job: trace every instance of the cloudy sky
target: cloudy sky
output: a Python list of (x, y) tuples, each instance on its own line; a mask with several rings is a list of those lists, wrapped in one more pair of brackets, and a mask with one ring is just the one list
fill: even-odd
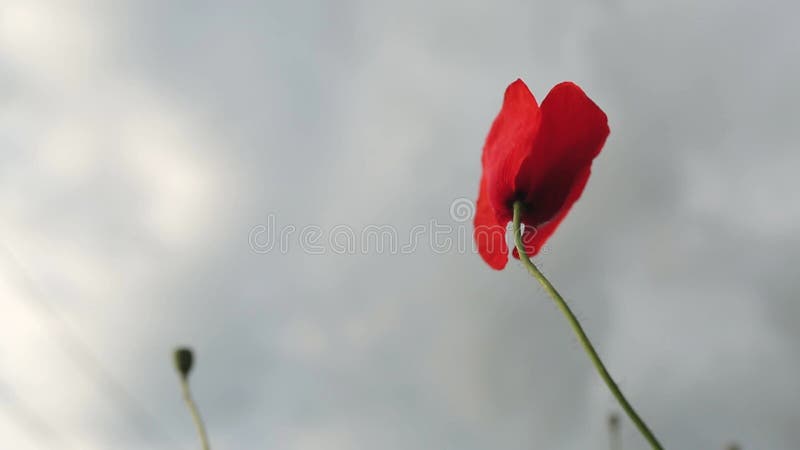
[[(482, 143), (508, 83), (521, 76), (540, 100), (560, 80), (575, 80), (608, 113), (612, 132), (584, 195), (538, 261), (573, 306), (624, 391), (668, 449), (718, 449), (735, 440), (745, 449), (797, 449), (800, 441), (800, 304), (798, 300), (800, 126), (800, 34), (795, 27), (800, 8), (795, 1), (724, 1), (376, 1), (220, 2), (1, 0), (0, 13), (0, 449), (191, 449), (199, 447), (169, 358), (174, 345), (192, 345), (199, 359), (191, 380), (215, 449), (325, 450), (492, 449), (607, 449), (606, 416), (617, 407), (552, 303), (516, 263), (496, 273), (466, 248), (442, 248), (422, 238), (413, 251), (336, 251), (337, 240), (323, 239), (321, 255), (304, 245), (297, 232), (311, 225), (328, 237), (343, 229), (360, 233), (371, 226), (392, 226), (403, 245), (416, 230), (448, 225), (455, 245), (469, 227), (453, 204), (476, 196)], [(623, 420), (624, 449), (647, 448), (630, 423)], [(268, 249), (266, 229), (289, 231), (285, 247)]]

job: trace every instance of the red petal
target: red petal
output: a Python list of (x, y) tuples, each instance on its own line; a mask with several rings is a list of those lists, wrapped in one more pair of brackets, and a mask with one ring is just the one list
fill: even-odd
[(543, 244), (575, 201), (579, 198), (588, 177), (593, 159), (598, 155), (609, 133), (606, 116), (595, 103), (590, 100), (579, 87), (570, 82), (563, 82), (553, 88), (541, 105), (541, 124), (530, 155), (521, 165), (515, 181), (516, 192), (524, 192), (527, 209), (522, 222), (537, 228), (536, 242)]
[(487, 193), (488, 183), (487, 176), (482, 176), (480, 188), (474, 220), (474, 239), (478, 250), (482, 258), (493, 268), (497, 270), (503, 269), (507, 263), (508, 257), (508, 247), (506, 241), (506, 229), (505, 224), (498, 224), (495, 213), (489, 201)]
[[(529, 257), (533, 257), (542, 249), (546, 242), (569, 212), (572, 206), (580, 197), (588, 181), (591, 171), (591, 167), (587, 167), (573, 179), (573, 183), (564, 202), (553, 218), (547, 222), (537, 226), (526, 225), (523, 234), (523, 243)], [(513, 256), (519, 258), (518, 251), (514, 247)]]
[(483, 169), (489, 188), (488, 196), (499, 222), (511, 220), (511, 212), (509, 200), (513, 198), (515, 191), (515, 179), (522, 163), (530, 153), (539, 128), (540, 118), (539, 108), (533, 95), (523, 81), (519, 79), (509, 85), (505, 92), (503, 105), (490, 130), (484, 148), (482, 158)]

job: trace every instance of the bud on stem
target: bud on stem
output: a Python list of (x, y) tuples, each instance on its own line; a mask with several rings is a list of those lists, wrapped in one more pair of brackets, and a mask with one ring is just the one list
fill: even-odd
[(173, 352), (173, 361), (176, 369), (180, 376), (181, 387), (185, 401), (195, 424), (198, 432), (203, 450), (210, 450), (210, 446), (206, 431), (198, 409), (192, 397), (188, 381), (188, 377), (193, 365), (193, 354), (190, 348), (180, 347)]

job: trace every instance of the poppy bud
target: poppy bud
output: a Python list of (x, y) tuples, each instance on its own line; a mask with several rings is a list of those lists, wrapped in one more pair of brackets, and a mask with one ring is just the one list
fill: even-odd
[(180, 374), (183, 378), (187, 378), (192, 368), (193, 362), (193, 354), (191, 349), (184, 347), (180, 347), (175, 350), (173, 355), (174, 359), (175, 368)]

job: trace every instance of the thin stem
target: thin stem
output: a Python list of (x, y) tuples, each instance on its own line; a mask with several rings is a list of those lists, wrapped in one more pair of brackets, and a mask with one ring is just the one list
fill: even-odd
[(611, 413), (608, 417), (608, 424), (610, 444), (610, 450), (622, 450), (622, 446), (620, 433), (620, 429), (619, 416), (615, 413)]
[(638, 415), (626, 399), (619, 388), (610, 375), (576, 317), (562, 297), (549, 281), (532, 262), (526, 252), (523, 244), (520, 224), (523, 206), (522, 202), (516, 201), (513, 208), (513, 230), (516, 246), (522, 263), (533, 277), (537, 279), (547, 292), (567, 319), (580, 342), (599, 374), (621, 406), (643, 436), (654, 450), (663, 450), (663, 448), (645, 423)]
[(193, 420), (196, 426), (201, 442), (202, 450), (210, 450), (209, 442), (203, 422), (198, 409), (192, 397), (188, 381), (188, 377), (181, 375), (180, 380), (184, 399), (190, 411)]

